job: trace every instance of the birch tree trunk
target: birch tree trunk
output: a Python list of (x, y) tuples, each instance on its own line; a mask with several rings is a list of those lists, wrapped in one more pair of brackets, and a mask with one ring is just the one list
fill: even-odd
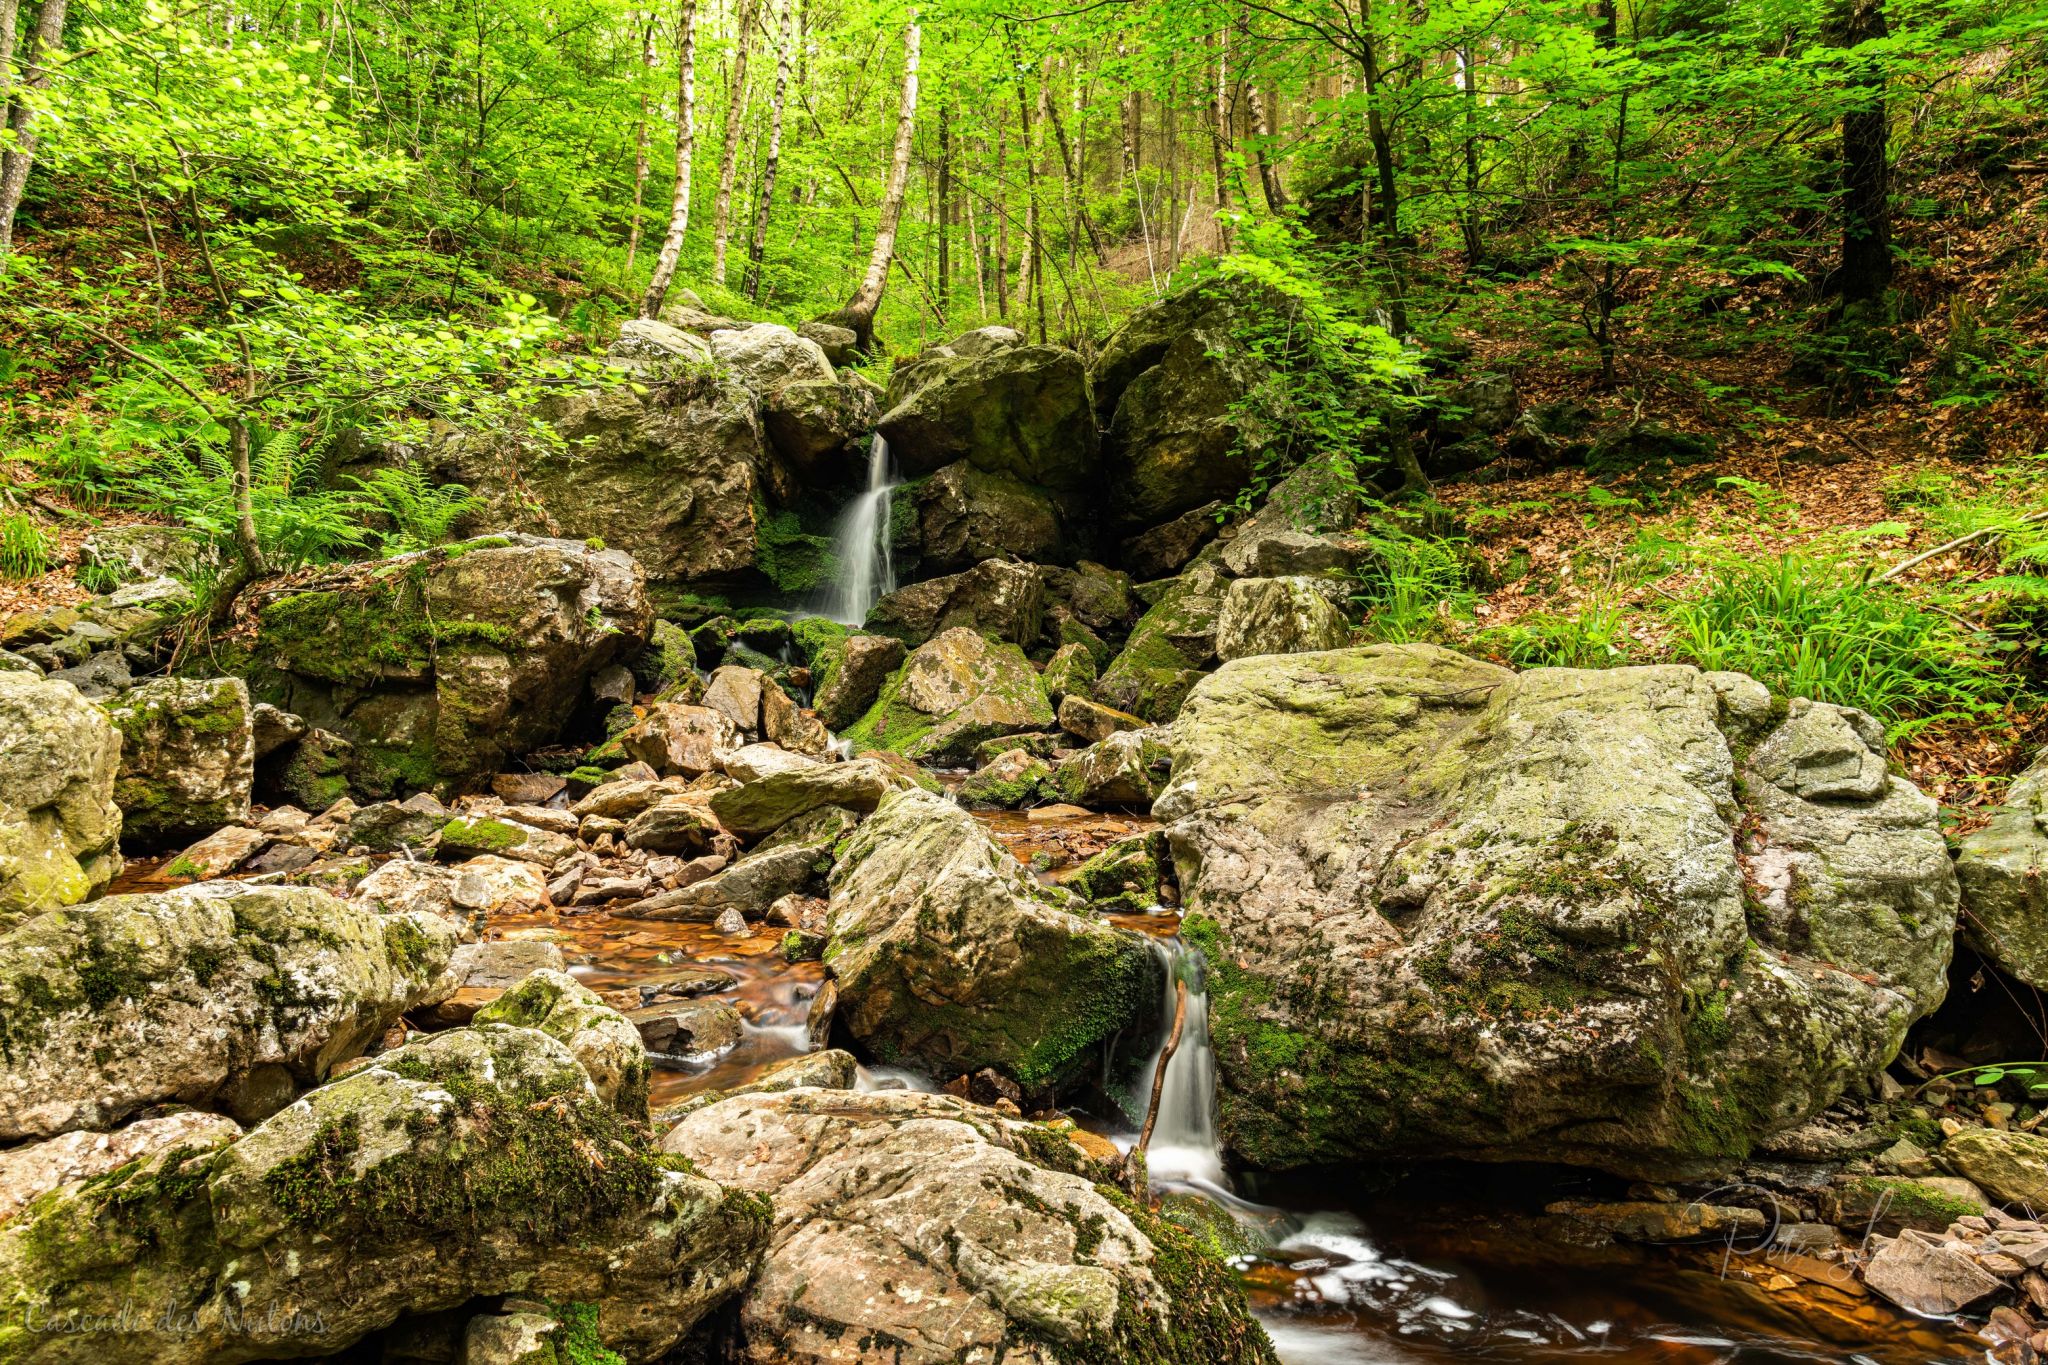
[(1229, 205), (1229, 198), (1224, 149), (1229, 142), (1228, 70), (1227, 29), (1222, 36), (1220, 46), (1216, 35), (1211, 35), (1204, 40), (1215, 53), (1213, 98), (1210, 102), (1213, 186), (1219, 238), (1222, 248), (1227, 251), (1230, 246), (1230, 233), (1221, 216)]
[[(51, 79), (51, 68), (45, 64), (50, 55), (59, 52), (68, 0), (44, 0), (39, 9), (37, 25), (23, 49), (18, 87), (9, 88), (14, 99), (8, 109), (8, 126), (13, 134), (12, 142), (0, 158), (0, 261), (11, 252), (15, 219), (24, 191), (39, 136), (36, 112), (24, 97), (26, 91), (47, 88)], [(14, 26), (9, 22), (10, 48)], [(10, 11), (18, 0), (9, 0)]]
[[(637, 134), (634, 190), (626, 269), (630, 274), (635, 260), (643, 229), (642, 219), (645, 187), (651, 168), (651, 112), (649, 95), (644, 87), (640, 96), (640, 118)], [(653, 11), (647, 11), (642, 36), (643, 84), (656, 65), (656, 18)]]
[(769, 140), (760, 186), (743, 290), (751, 300), (759, 301), (762, 285), (761, 271), (771, 213), (772, 197), (779, 165), (785, 105), (795, 47), (798, 7), (797, 0), (785, 0), (785, 10), (777, 57), (777, 75), (771, 98)]
[(695, 0), (683, 0), (678, 43), (678, 97), (674, 187), (669, 226), (640, 310), (643, 318), (658, 317), (674, 276), (688, 225), (695, 136), (695, 45), (697, 14)]
[(719, 169), (718, 189), (714, 204), (713, 283), (724, 286), (727, 274), (726, 261), (730, 227), (732, 193), (745, 108), (747, 81), (754, 15), (754, 0), (741, 0), (738, 15), (738, 29), (734, 62), (729, 84), (728, 101)]
[(921, 31), (914, 14), (905, 30), (905, 71), (894, 146), (877, 222), (874, 243), (863, 280), (846, 306), (822, 320), (849, 328), (856, 333), (858, 348), (865, 351), (872, 348), (874, 319), (883, 298), (894, 253), (896, 235), (908, 183), (917, 103)]

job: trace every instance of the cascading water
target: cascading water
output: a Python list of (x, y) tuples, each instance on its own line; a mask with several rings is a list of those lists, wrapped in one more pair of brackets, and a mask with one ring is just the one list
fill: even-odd
[(1154, 950), (1161, 955), (1168, 974), (1161, 1041), (1144, 1075), (1148, 1096), (1162, 1061), (1174, 1013), (1177, 981), (1187, 983), (1187, 999), (1180, 1040), (1166, 1066), (1147, 1152), (1147, 1169), (1155, 1184), (1192, 1186), (1210, 1193), (1227, 1196), (1231, 1188), (1223, 1168), (1216, 1123), (1217, 1068), (1209, 1034), (1204, 960), (1200, 952), (1175, 939), (1154, 941)]
[(834, 531), (832, 551), (840, 573), (822, 608), (828, 618), (847, 625), (861, 626), (877, 600), (896, 589), (890, 543), (890, 507), (897, 480), (886, 438), (875, 432), (870, 441), (866, 488), (842, 512)]

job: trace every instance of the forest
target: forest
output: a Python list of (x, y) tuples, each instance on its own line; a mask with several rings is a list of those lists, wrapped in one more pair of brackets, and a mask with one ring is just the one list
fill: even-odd
[(2048, 187), (2048, 0), (375, 0), (0, 0), (0, 1365), (255, 1361), (1264, 1365), (1443, 1360), (2034, 1362), (2048, 1354)]

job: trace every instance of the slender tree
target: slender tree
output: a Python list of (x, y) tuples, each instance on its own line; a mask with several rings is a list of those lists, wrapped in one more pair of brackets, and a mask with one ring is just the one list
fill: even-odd
[[(6, 125), (11, 135), (4, 152), (0, 152), (0, 261), (11, 252), (16, 216), (21, 203), (40, 134), (34, 100), (27, 92), (48, 88), (60, 50), (68, 0), (42, 0), (36, 26), (23, 48), (20, 79), (9, 83)], [(15, 41), (16, 0), (9, 0), (5, 22), (5, 46), (0, 52), (10, 59)], [(0, 60), (0, 70), (10, 69), (11, 63)]]
[(678, 37), (678, 101), (675, 148), (675, 179), (669, 226), (641, 306), (641, 317), (652, 318), (659, 315), (673, 279), (688, 226), (695, 138), (695, 45), (697, 14), (695, 0), (683, 0)]
[(889, 269), (894, 257), (895, 241), (908, 184), (917, 104), (921, 30), (914, 12), (905, 29), (905, 67), (894, 144), (878, 215), (873, 245), (864, 276), (846, 306), (822, 320), (852, 329), (861, 350), (872, 349), (873, 325), (886, 288)]
[(1830, 283), (1845, 307), (1881, 299), (1891, 280), (1888, 143), (1890, 131), (1882, 60), (1854, 55), (1853, 50), (1887, 36), (1888, 28), (1882, 0), (1845, 0), (1831, 18), (1829, 36), (1836, 47), (1850, 50), (1846, 101), (1840, 118), (1842, 235), (1839, 266)]
[(643, 17), (641, 58), (643, 67), (642, 88), (639, 97), (639, 120), (636, 135), (635, 175), (626, 269), (632, 270), (642, 234), (644, 193), (651, 166), (651, 101), (648, 87), (657, 62), (656, 41), (657, 22), (655, 13), (650, 10)]
[(777, 56), (777, 73), (770, 104), (770, 124), (765, 162), (762, 170), (752, 237), (749, 246), (744, 291), (750, 299), (759, 302), (762, 286), (762, 270), (774, 190), (780, 161), (785, 105), (797, 35), (798, 0), (784, 0), (783, 21)]
[(754, 21), (755, 0), (741, 0), (737, 19), (738, 29), (733, 65), (729, 79), (728, 99), (719, 168), (718, 188), (714, 204), (712, 281), (723, 287), (727, 274), (726, 260), (730, 226), (732, 192), (746, 103), (748, 70)]

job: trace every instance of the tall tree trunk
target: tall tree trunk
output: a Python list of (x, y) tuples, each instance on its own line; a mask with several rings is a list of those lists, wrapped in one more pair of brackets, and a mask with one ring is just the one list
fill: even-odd
[(675, 273), (688, 226), (695, 138), (695, 46), (697, 15), (695, 0), (683, 0), (678, 43), (678, 101), (675, 152), (675, 180), (669, 226), (640, 310), (643, 318), (658, 317)]
[(11, 90), (13, 97), (6, 120), (14, 137), (0, 159), (0, 261), (11, 252), (15, 219), (22, 200), (39, 135), (36, 112), (22, 92), (47, 88), (52, 76), (46, 60), (60, 48), (68, 0), (44, 0), (39, 9), (37, 25), (23, 49), (18, 89)]
[(786, 0), (782, 31), (778, 47), (776, 79), (771, 100), (769, 140), (762, 175), (744, 285), (746, 295), (757, 303), (760, 299), (762, 284), (761, 271), (771, 213), (772, 195), (778, 171), (786, 97), (796, 40), (798, 0)]
[(1204, 42), (1216, 55), (1213, 72), (1214, 82), (1210, 111), (1213, 184), (1220, 244), (1224, 250), (1230, 249), (1230, 233), (1221, 216), (1228, 207), (1229, 199), (1224, 150), (1229, 143), (1228, 70), (1227, 30), (1219, 46), (1218, 35), (1207, 35)]
[[(1077, 217), (1085, 232), (1098, 265), (1107, 265), (1107, 249), (1086, 206), (1086, 193), (1080, 157), (1074, 145), (1070, 142), (1056, 105), (1042, 92), (1041, 107), (1052, 126), (1060, 155), (1064, 180), (1073, 217)], [(1078, 94), (1078, 80), (1075, 89)]]
[(1369, 9), (1367, 27), (1360, 49), (1361, 74), (1367, 101), (1367, 129), (1374, 156), (1384, 256), (1389, 277), (1389, 313), (1396, 336), (1405, 335), (1409, 329), (1406, 302), (1406, 264), (1399, 219), (1400, 197), (1391, 135), (1381, 109), (1383, 85), (1376, 40), (1370, 32)]
[[(1121, 122), (1121, 145), (1123, 168), (1130, 182), (1147, 263), (1149, 281), (1157, 291), (1157, 270), (1151, 229), (1148, 221), (1145, 194), (1139, 171), (1141, 116), (1138, 92), (1134, 87), (1123, 102)], [(1121, 60), (1128, 53), (1121, 35), (1118, 41), (1118, 55)]]
[(640, 115), (637, 133), (634, 190), (626, 269), (630, 275), (643, 231), (643, 211), (645, 186), (651, 170), (651, 101), (646, 85), (657, 62), (656, 41), (657, 20), (652, 10), (646, 13), (642, 36), (643, 89), (639, 99)]
[(866, 352), (873, 346), (873, 322), (883, 298), (908, 182), (915, 123), (921, 31), (914, 16), (905, 28), (905, 68), (894, 147), (878, 217), (873, 247), (863, 280), (845, 307), (824, 319), (855, 331), (858, 348)]
[(1027, 310), (1031, 298), (1030, 291), (1039, 269), (1041, 222), (1037, 168), (1042, 140), (1042, 127), (1045, 120), (1045, 87), (1042, 74), (1035, 118), (1027, 98), (1021, 63), (1016, 88), (1022, 131), (1026, 197), (1023, 253), (1020, 258), (1015, 303), (1020, 311)]
[(937, 234), (936, 293), (935, 304), (939, 313), (939, 322), (944, 323), (948, 311), (952, 281), (950, 239), (950, 210), (952, 194), (951, 143), (951, 108), (949, 102), (941, 107), (939, 126), (939, 154), (935, 214)]
[(1271, 149), (1274, 134), (1268, 101), (1254, 81), (1247, 87), (1256, 136), (1254, 150), (1264, 199), (1270, 212), (1276, 215), (1283, 211), (1288, 202), (1276, 167), (1273, 163)]
[(1468, 44), (1459, 48), (1456, 55), (1461, 79), (1464, 130), (1463, 149), (1465, 202), (1461, 222), (1468, 268), (1477, 269), (1482, 257), (1481, 210), (1479, 197), (1480, 171), (1478, 132), (1479, 103), (1472, 47)]
[[(1883, 65), (1854, 58), (1848, 84), (1850, 99), (1841, 116), (1841, 173), (1843, 228), (1840, 266), (1831, 283), (1845, 307), (1881, 299), (1892, 278), (1889, 232), (1888, 108)], [(1846, 49), (1887, 36), (1889, 32), (1882, 0), (1845, 0), (1831, 22), (1829, 36), (1835, 46)]]
[(730, 228), (732, 189), (744, 116), (754, 14), (754, 0), (740, 0), (734, 65), (729, 78), (728, 102), (719, 169), (718, 189), (714, 204), (713, 283), (723, 286), (727, 279), (726, 259)]

